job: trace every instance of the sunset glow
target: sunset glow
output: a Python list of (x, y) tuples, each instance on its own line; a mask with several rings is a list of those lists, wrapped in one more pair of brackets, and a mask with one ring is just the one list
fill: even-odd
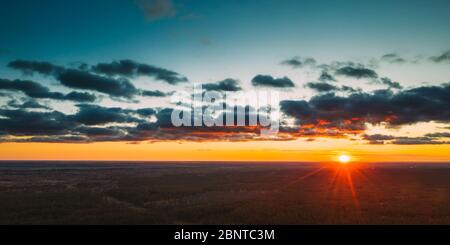
[(338, 159), (341, 164), (348, 164), (350, 161), (350, 156), (346, 155), (340, 155), (338, 158)]

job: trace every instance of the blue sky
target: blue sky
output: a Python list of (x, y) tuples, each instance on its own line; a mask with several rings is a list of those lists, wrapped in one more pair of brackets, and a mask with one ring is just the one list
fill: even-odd
[(81, 61), (91, 63), (124, 58), (136, 60), (176, 70), (194, 79), (220, 79), (226, 76), (248, 78), (250, 73), (271, 72), (282, 73), (276, 65), (281, 60), (296, 55), (314, 57), (322, 62), (360, 58), (377, 57), (390, 52), (401, 52), (412, 55), (433, 55), (448, 49), (450, 37), (449, 1), (353, 1), (349, 0), (333, 1), (223, 1), (173, 0), (174, 14), (154, 20), (147, 18), (138, 4), (134, 0), (90, 1), (60, 1), (54, 0), (20, 1), (3, 1), (0, 11), (0, 26), (2, 33), (0, 48), (9, 52), (0, 56), (3, 63), (16, 58), (53, 61), (60, 64)]

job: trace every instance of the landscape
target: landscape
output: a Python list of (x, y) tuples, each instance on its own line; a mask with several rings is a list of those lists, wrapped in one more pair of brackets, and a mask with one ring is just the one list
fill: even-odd
[(211, 163), (195, 162), (27, 162), (3, 162), (0, 166), (0, 224), (191, 224), (450, 224), (450, 164), (404, 163), (344, 165), (336, 163), (275, 163), (253, 162)]
[(286, 229), (283, 225), (328, 225), (337, 231), (348, 225), (404, 225), (450, 225), (450, 0), (106, 0), (0, 0), (0, 225), (153, 225), (147, 231), (165, 239), (189, 225), (191, 232), (210, 232), (222, 225), (242, 225), (230, 229), (247, 229), (246, 225), (269, 225), (264, 229), (279, 225), (273, 232), (281, 237), (291, 234), (298, 242), (300, 226)]

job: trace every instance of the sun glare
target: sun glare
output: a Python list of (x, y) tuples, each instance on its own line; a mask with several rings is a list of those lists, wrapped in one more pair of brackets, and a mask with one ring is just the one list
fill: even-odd
[(348, 155), (340, 155), (338, 158), (338, 159), (341, 164), (346, 164), (350, 162), (350, 156)]

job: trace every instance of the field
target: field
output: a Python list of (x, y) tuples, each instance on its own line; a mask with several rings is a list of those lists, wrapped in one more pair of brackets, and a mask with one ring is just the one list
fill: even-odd
[(55, 162), (0, 162), (0, 224), (450, 224), (450, 164), (352, 164), (348, 165), (300, 163), (183, 163)]

